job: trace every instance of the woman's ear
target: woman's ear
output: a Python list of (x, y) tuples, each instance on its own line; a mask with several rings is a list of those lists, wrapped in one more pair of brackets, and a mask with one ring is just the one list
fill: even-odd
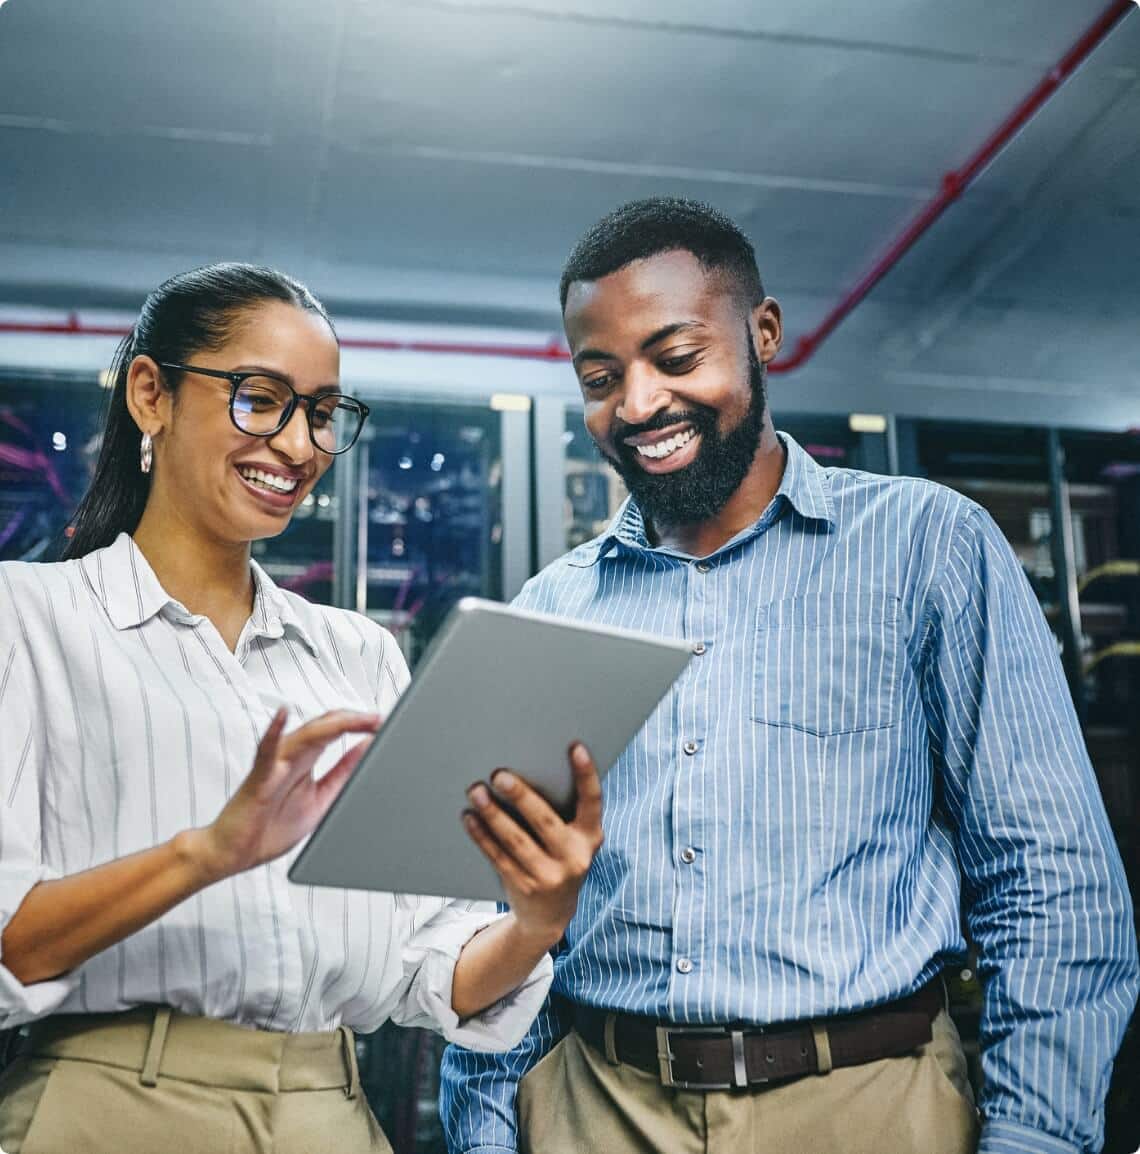
[(126, 381), (125, 398), (129, 412), (141, 431), (155, 438), (163, 431), (169, 417), (170, 393), (164, 386), (159, 366), (150, 356), (140, 355), (134, 358), (129, 367)]

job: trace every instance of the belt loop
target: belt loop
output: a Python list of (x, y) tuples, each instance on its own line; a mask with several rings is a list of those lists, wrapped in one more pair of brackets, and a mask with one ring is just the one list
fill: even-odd
[(343, 1055), (348, 1080), (344, 1091), (346, 1099), (353, 1099), (361, 1093), (361, 1086), (355, 1046), (355, 1038), (351, 1029), (343, 1025), (337, 1028), (341, 1035)]
[(615, 1031), (617, 1014), (612, 1011), (605, 1015), (603, 1032), (605, 1055), (608, 1062), (615, 1066), (620, 1064), (616, 1049)]
[(148, 1087), (156, 1087), (164, 1048), (173, 1011), (167, 1005), (156, 1008), (139, 1078), (141, 1084)]
[(810, 1025), (816, 1049), (817, 1071), (819, 1075), (827, 1075), (833, 1068), (833, 1064), (829, 1036), (827, 1027), (819, 1023), (814, 1022)]

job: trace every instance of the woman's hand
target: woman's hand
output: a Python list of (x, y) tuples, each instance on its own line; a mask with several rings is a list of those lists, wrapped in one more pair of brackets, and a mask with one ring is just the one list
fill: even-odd
[(281, 856), (314, 830), (337, 796), (371, 741), (357, 742), (318, 782), (312, 775), (315, 764), (330, 743), (347, 734), (374, 734), (380, 726), (379, 715), (340, 710), (325, 713), (283, 736), (287, 710), (279, 709), (259, 744), (252, 770), (211, 826), (193, 832), (199, 835), (196, 847), (204, 868), (215, 880), (237, 873)]
[(473, 786), (467, 795), (474, 809), (463, 814), (468, 833), (497, 870), (519, 931), (543, 951), (557, 945), (574, 913), (581, 885), (603, 840), (601, 823), (602, 795), (597, 770), (587, 749), (580, 743), (572, 747), (569, 757), (576, 791), (576, 809), (573, 821), (565, 822), (541, 795), (511, 772), (499, 770), (490, 778), (495, 792), (513, 807), (534, 832), (525, 829), (497, 803), (493, 793), (482, 782)]
[(252, 771), (211, 826), (182, 831), (169, 841), (75, 874), (35, 884), (4, 928), (0, 942), (5, 967), (24, 984), (46, 980), (67, 972), (148, 925), (208, 884), (281, 855), (314, 829), (366, 749), (368, 741), (355, 744), (319, 782), (312, 779), (313, 766), (331, 741), (350, 733), (374, 734), (381, 722), (377, 715), (341, 711), (324, 714), (283, 737), (285, 710), (278, 711), (259, 745)]

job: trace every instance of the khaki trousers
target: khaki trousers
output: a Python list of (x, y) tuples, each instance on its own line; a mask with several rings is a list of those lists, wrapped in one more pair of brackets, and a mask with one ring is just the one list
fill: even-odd
[(911, 1055), (835, 1070), (764, 1089), (698, 1092), (667, 1089), (655, 1076), (629, 1065), (613, 1063), (572, 1031), (521, 1082), (518, 1095), (520, 1149), (526, 1154), (916, 1154), (974, 1154), (980, 1130), (958, 1034), (949, 1016), (943, 1011), (933, 1023), (933, 1041)]
[(147, 1008), (122, 1014), (57, 1017), (35, 1025), (27, 1045), (0, 1077), (0, 1146), (6, 1154), (245, 1154), (316, 1154), (327, 1151), (343, 1154), (392, 1154), (361, 1092), (351, 1031), (344, 1028), (330, 1033), (286, 1034), (247, 1029), (218, 1021)]

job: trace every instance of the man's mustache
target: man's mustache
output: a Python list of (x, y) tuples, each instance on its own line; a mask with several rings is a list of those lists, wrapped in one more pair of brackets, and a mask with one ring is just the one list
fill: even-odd
[(624, 445), (624, 440), (629, 437), (658, 431), (681, 424), (691, 424), (699, 433), (714, 423), (712, 416), (707, 410), (693, 410), (676, 412), (664, 412), (656, 415), (645, 422), (636, 424), (628, 424), (619, 420), (614, 423), (611, 434), (615, 446), (624, 451), (629, 451), (629, 446)]

